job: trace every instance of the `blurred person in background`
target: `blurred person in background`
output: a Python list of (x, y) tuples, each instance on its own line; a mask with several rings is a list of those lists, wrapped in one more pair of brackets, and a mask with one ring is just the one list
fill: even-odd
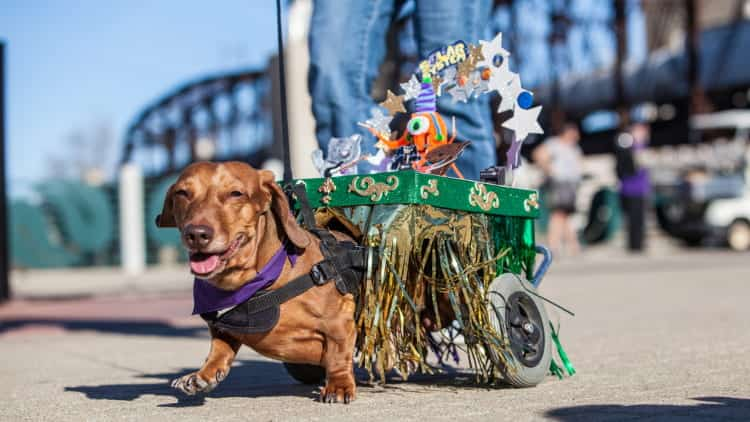
[[(310, 62), (308, 81), (312, 102), (312, 109), (316, 122), (316, 136), (321, 149), (325, 151), (332, 137), (346, 137), (358, 133), (364, 137), (363, 153), (374, 155), (376, 141), (370, 133), (356, 124), (370, 118), (372, 110), (376, 105), (371, 95), (372, 86), (386, 53), (386, 33), (399, 8), (413, 9), (412, 16), (419, 57), (426, 58), (432, 52), (458, 40), (478, 45), (479, 39), (486, 39), (492, 4), (491, 0), (470, 0), (459, 2), (451, 0), (375, 0), (315, 0), (309, 36)], [(463, 103), (453, 103), (449, 94), (438, 97), (438, 111), (448, 117), (455, 116), (459, 140), (472, 142), (456, 162), (466, 178), (478, 179), (480, 170), (496, 164), (491, 113), (488, 95)]]
[(564, 243), (568, 252), (573, 255), (579, 254), (580, 249), (577, 234), (570, 221), (570, 217), (575, 211), (577, 192), (582, 176), (582, 152), (579, 146), (580, 134), (576, 125), (572, 123), (566, 123), (559, 135), (549, 138), (533, 151), (534, 162), (541, 168), (545, 176), (542, 188), (544, 192), (543, 200), (550, 212), (548, 228), (548, 242), (553, 253), (559, 254), (562, 250)]
[(650, 127), (645, 123), (636, 123), (631, 126), (628, 132), (621, 132), (616, 139), (615, 152), (617, 177), (620, 181), (620, 190), (621, 206), (627, 222), (627, 249), (632, 252), (641, 252), (644, 248), (645, 226), (645, 218), (647, 198), (651, 190), (650, 180), (648, 170), (639, 164), (638, 156), (640, 152), (645, 149), (650, 140)]

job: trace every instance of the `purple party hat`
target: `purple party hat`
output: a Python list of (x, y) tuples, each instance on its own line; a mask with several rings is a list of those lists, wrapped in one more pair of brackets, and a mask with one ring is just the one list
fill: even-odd
[(419, 94), (416, 100), (416, 112), (436, 112), (436, 96), (432, 86), (431, 80), (429, 77), (425, 77), (421, 84), (421, 89)]

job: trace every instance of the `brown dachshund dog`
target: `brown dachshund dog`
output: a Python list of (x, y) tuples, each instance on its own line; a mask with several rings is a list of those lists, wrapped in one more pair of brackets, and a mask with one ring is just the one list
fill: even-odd
[[(312, 265), (323, 260), (317, 237), (302, 229), (296, 222), (284, 193), (274, 180), (274, 175), (270, 171), (256, 170), (241, 162), (212, 163), (200, 162), (186, 168), (175, 184), (171, 186), (165, 198), (163, 210), (157, 221), (158, 227), (175, 227), (180, 230), (183, 242), (190, 254), (190, 268), (195, 275), (226, 291), (235, 291), (253, 278), (286, 240), (296, 247), (300, 254), (294, 266), (286, 262), (278, 278), (269, 289), (273, 290), (310, 271)], [(207, 358), (199, 370), (174, 380), (172, 386), (190, 395), (212, 390), (227, 376), (239, 348), (244, 344), (265, 356), (287, 362), (319, 365), (326, 369), (326, 382), (321, 392), (321, 401), (336, 401), (348, 403), (355, 398), (356, 391), (352, 358), (356, 335), (354, 319), (355, 305), (353, 295), (341, 295), (332, 282), (312, 288), (280, 305), (279, 321), (270, 331), (257, 334), (239, 334), (211, 328), (211, 347)]]

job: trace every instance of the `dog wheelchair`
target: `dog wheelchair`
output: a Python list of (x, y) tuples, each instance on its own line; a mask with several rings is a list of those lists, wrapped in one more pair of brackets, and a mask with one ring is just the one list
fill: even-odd
[[(539, 199), (536, 191), (417, 172), (410, 169), (394, 172), (295, 180), (292, 184), (304, 187), (305, 200), (294, 198), (297, 211), (308, 206), (313, 210), (316, 226), (347, 233), (366, 251), (364, 276), (355, 294), (357, 335), (355, 363), (368, 372), (372, 380), (394, 370), (404, 378), (413, 372), (433, 373), (452, 360), (466, 359), (479, 382), (497, 381), (516, 387), (533, 387), (551, 373), (560, 377), (575, 372), (547, 315), (545, 303), (556, 305), (539, 294), (538, 289), (553, 258), (545, 247), (535, 244), (534, 223), (539, 216)], [(325, 377), (325, 371), (319, 366), (286, 363), (287, 372), (302, 383), (317, 384)]]

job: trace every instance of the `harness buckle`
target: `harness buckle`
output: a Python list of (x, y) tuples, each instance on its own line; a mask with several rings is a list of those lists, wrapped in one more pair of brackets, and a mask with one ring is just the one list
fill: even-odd
[(332, 263), (327, 260), (322, 261), (313, 265), (309, 273), (315, 285), (318, 286), (322, 285), (326, 283), (332, 279), (337, 278), (338, 272)]

